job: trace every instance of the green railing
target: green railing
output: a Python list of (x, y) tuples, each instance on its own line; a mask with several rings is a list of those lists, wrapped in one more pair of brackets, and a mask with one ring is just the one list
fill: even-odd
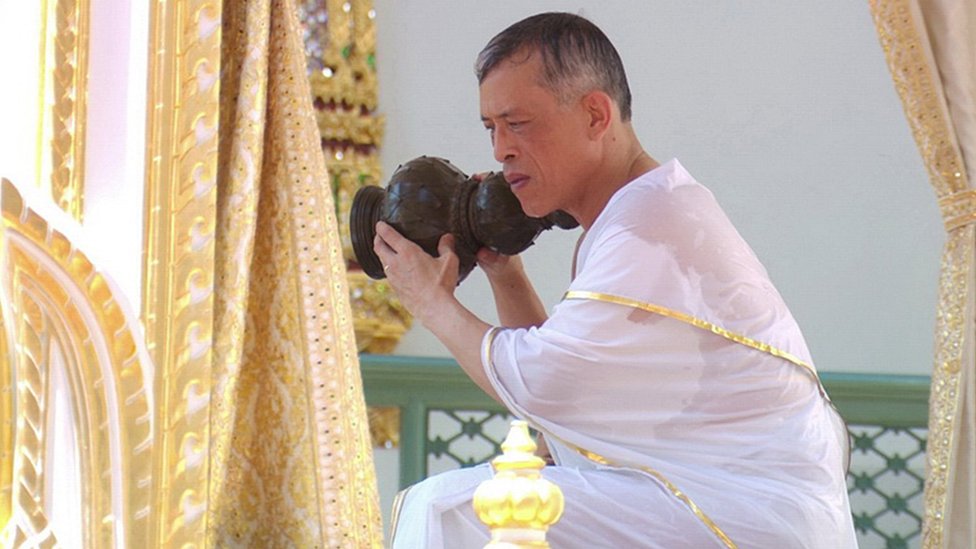
[[(827, 373), (821, 376), (828, 393), (848, 424), (852, 439), (852, 461), (848, 482), (855, 524), (862, 549), (877, 548), (896, 549), (920, 546), (920, 538), (929, 381), (928, 376), (907, 376)], [(472, 383), (452, 359), (370, 355), (361, 355), (362, 373), (367, 403), (372, 406), (395, 406), (401, 409), (399, 476), (401, 488), (411, 484), (438, 470), (467, 466), (485, 461), (498, 454), (500, 441), (507, 432), (508, 413)]]

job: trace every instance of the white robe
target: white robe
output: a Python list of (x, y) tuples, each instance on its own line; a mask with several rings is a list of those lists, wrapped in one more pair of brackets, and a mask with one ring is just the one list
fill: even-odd
[[(848, 440), (842, 420), (824, 395), (799, 328), (763, 268), (709, 193), (675, 159), (627, 184), (614, 195), (585, 236), (579, 250), (576, 275), (567, 294), (540, 328), (490, 330), (483, 342), (484, 369), (507, 408), (545, 434), (558, 466), (545, 468), (543, 476), (561, 486), (566, 502), (565, 514), (546, 537), (557, 548), (730, 547), (843, 549), (856, 546), (845, 481)], [(470, 508), (472, 491), (492, 474), (487, 466), (439, 474), (409, 489), (399, 512), (394, 548), (481, 548), (489, 536)]]

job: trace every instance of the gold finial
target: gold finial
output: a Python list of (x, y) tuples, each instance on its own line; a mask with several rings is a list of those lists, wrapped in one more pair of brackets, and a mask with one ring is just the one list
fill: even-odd
[(530, 435), (526, 421), (516, 420), (511, 422), (511, 428), (502, 445), (503, 454), (491, 461), (495, 474), (493, 478), (480, 484), (474, 495), (473, 503), (476, 514), (491, 530), (491, 541), (484, 549), (550, 548), (545, 538), (546, 532), (550, 526), (559, 520), (564, 508), (563, 496), (558, 486), (543, 478), (540, 473), (546, 462), (534, 454), (536, 446)]

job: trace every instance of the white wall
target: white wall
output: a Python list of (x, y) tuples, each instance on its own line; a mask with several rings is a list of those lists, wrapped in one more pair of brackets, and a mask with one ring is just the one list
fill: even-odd
[[(0, 85), (0, 177), (7, 178), (20, 187), (37, 186), (39, 181), (38, 134), (43, 99), (40, 76), (42, 13), (38, 7), (29, 3), (0, 0)], [(7, 52), (19, 52), (15, 56)]]
[(100, 243), (98, 268), (110, 274), (116, 280), (136, 314), (141, 310), (141, 294), (142, 286), (145, 170), (148, 68), (149, 3), (112, 0), (91, 3), (90, 21), (91, 31), (89, 66), (84, 219), (85, 234), (93, 241)]
[[(472, 67), (478, 51), (494, 34), (516, 20), (536, 12), (554, 10), (580, 13), (597, 23), (615, 43), (627, 69), (634, 97), (634, 124), (647, 150), (661, 162), (675, 156), (714, 193), (762, 260), (799, 321), (820, 370), (924, 374), (930, 370), (938, 267), (943, 234), (935, 201), (890, 78), (866, 2), (844, 0), (723, 2), (644, 0), (610, 2), (403, 2), (376, 0), (381, 109), (388, 121), (382, 152), (386, 176), (401, 162), (422, 154), (445, 156), (467, 172), (496, 169), (487, 136), (479, 120), (477, 86)], [(577, 232), (545, 235), (524, 256), (543, 300), (551, 307), (568, 284), (570, 257)], [(487, 321), (495, 318), (486, 281), (478, 271), (458, 289), (460, 298)], [(396, 352), (409, 355), (447, 355), (446, 349), (419, 325), (406, 334)]]

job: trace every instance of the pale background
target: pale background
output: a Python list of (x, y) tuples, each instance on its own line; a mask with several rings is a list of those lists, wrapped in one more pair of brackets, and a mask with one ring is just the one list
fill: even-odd
[[(763, 262), (802, 327), (818, 368), (828, 371), (924, 374), (930, 370), (939, 256), (944, 235), (935, 200), (890, 77), (867, 4), (848, 0), (736, 2), (637, 0), (611, 2), (414, 2), (376, 1), (381, 112), (388, 118), (382, 153), (385, 176), (401, 162), (423, 154), (444, 156), (467, 172), (496, 169), (488, 138), (479, 120), (477, 85), (472, 66), (478, 51), (497, 32), (522, 17), (543, 11), (568, 11), (587, 16), (607, 33), (622, 56), (634, 97), (634, 125), (646, 149), (661, 162), (676, 157), (713, 192)], [(558, 301), (569, 280), (570, 257), (578, 232), (544, 234), (525, 255), (528, 270), (548, 308)], [(487, 321), (496, 320), (484, 275), (477, 271), (458, 289), (460, 298)], [(428, 331), (416, 325), (395, 351), (407, 355), (447, 355), (446, 350)]]

